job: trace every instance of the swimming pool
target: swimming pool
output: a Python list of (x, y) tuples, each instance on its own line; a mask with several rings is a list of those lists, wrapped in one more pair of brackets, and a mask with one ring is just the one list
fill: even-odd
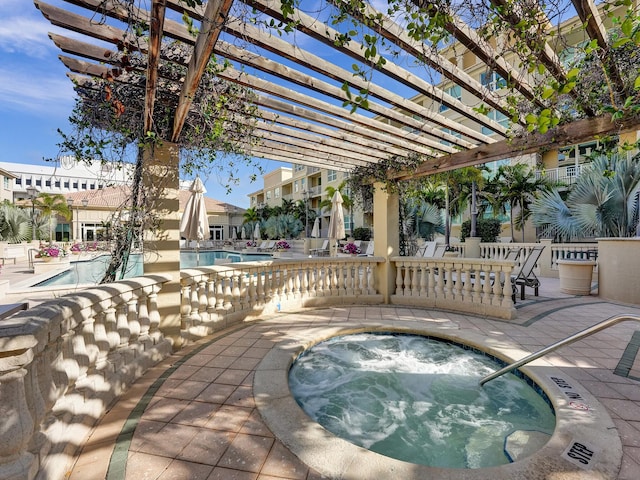
[[(111, 256), (103, 255), (89, 260), (72, 262), (70, 269), (44, 281), (38, 283), (32, 286), (58, 286), (84, 284), (97, 284), (104, 274)], [(267, 260), (271, 259), (271, 255), (259, 254), (249, 254), (225, 251), (200, 251), (199, 256), (199, 266), (210, 266), (215, 264), (217, 259), (225, 259), (231, 262), (241, 262)], [(143, 274), (142, 255), (132, 255), (124, 278), (139, 276)], [(181, 252), (180, 258), (181, 268), (196, 268), (196, 252), (188, 252)]]

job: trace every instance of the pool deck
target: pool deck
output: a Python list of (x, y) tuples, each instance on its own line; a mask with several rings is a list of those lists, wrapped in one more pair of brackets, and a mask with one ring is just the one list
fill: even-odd
[[(293, 455), (274, 435), (263, 420), (256, 405), (262, 399), (254, 397), (254, 376), (262, 360), (278, 343), (287, 342), (302, 331), (319, 331), (328, 327), (355, 326), (371, 323), (430, 325), (435, 328), (473, 332), (495, 342), (506, 342), (528, 352), (532, 352), (616, 314), (640, 314), (640, 306), (612, 303), (596, 296), (578, 297), (559, 293), (559, 280), (543, 278), (539, 297), (528, 294), (526, 300), (517, 302), (517, 318), (510, 322), (440, 311), (396, 306), (360, 306), (308, 309), (293, 313), (279, 314), (228, 329), (176, 353), (152, 369), (112, 406), (84, 441), (82, 451), (68, 477), (72, 480), (215, 479), (226, 480), (327, 479)], [(603, 405), (617, 428), (623, 449), (622, 466), (616, 478), (620, 480), (637, 480), (640, 476), (640, 340), (640, 324), (625, 322), (549, 354), (543, 360), (577, 381)], [(556, 475), (527, 478), (581, 479), (586, 472), (577, 467)], [(6, 265), (0, 279), (17, 278), (25, 272), (18, 266)], [(20, 294), (20, 300), (35, 303), (47, 299), (45, 294), (35, 291), (31, 295)], [(16, 298), (9, 294), (3, 301), (10, 304)]]

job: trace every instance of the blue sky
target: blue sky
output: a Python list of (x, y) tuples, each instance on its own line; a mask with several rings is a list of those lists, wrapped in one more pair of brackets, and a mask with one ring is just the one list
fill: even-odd
[[(66, 76), (67, 70), (57, 57), (61, 52), (48, 37), (48, 31), (70, 34), (51, 25), (30, 0), (1, 0), (0, 5), (0, 161), (39, 165), (49, 165), (42, 158), (57, 158), (59, 154), (57, 144), (60, 140), (57, 130), (69, 131), (68, 117), (73, 107), (75, 94), (71, 82)], [(208, 177), (201, 175), (208, 191), (207, 196), (245, 208), (249, 206), (247, 194), (262, 188), (262, 178), (253, 183), (248, 180), (251, 171), (244, 169), (241, 184), (228, 195), (219, 182), (215, 172)], [(260, 160), (264, 170), (269, 171), (281, 166), (280, 162)], [(70, 9), (69, 5), (59, 0), (47, 0), (48, 3)]]

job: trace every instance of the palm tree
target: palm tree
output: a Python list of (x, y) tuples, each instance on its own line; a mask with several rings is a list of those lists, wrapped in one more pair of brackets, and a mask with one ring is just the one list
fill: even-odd
[(246, 209), (243, 215), (243, 225), (246, 224), (255, 224), (255, 222), (259, 220), (259, 215), (257, 211), (254, 207), (249, 207), (251, 208)]
[[(496, 205), (504, 212), (509, 205), (510, 225), (511, 238), (514, 238), (514, 227), (522, 232), (522, 241), (524, 241), (524, 226), (531, 213), (530, 206), (541, 192), (550, 190), (555, 184), (544, 177), (537, 177), (532, 169), (526, 164), (501, 165), (494, 178), (495, 197)], [(513, 216), (517, 207), (519, 214)]]
[(331, 200), (337, 191), (341, 194), (343, 201), (343, 208), (345, 208), (349, 211), (350, 219), (351, 219), (350, 226), (351, 227), (350, 236), (354, 235), (353, 234), (353, 201), (348, 194), (345, 193), (347, 186), (347, 180), (343, 180), (338, 186), (339, 187), (328, 186), (325, 188), (326, 198), (320, 202), (320, 207), (330, 209), (332, 204)]
[(0, 205), (0, 240), (7, 241), (13, 243), (17, 243), (31, 239), (30, 232), (31, 232), (29, 215), (25, 210), (5, 202)]
[(40, 193), (34, 200), (35, 207), (39, 209), (45, 217), (49, 218), (49, 242), (53, 242), (53, 234), (55, 215), (59, 215), (68, 220), (71, 218), (72, 212), (64, 196), (60, 194), (56, 194)]
[(433, 175), (433, 179), (435, 183), (440, 185), (444, 192), (445, 204), (445, 244), (450, 245), (451, 218), (463, 213), (471, 197), (473, 182), (481, 184), (484, 180), (482, 174), (482, 170), (476, 167), (464, 167), (462, 168)]
[(593, 160), (589, 167), (583, 170), (564, 201), (557, 188), (543, 193), (531, 205), (533, 225), (549, 227), (554, 234), (568, 238), (575, 236), (624, 237), (635, 236), (638, 232), (640, 208), (640, 155), (630, 158), (622, 158), (615, 155), (599, 157)]

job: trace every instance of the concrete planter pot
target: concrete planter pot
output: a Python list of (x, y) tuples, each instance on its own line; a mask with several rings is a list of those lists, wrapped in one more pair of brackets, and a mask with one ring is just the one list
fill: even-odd
[(574, 295), (590, 295), (593, 271), (596, 262), (592, 260), (575, 260), (558, 260), (557, 262), (559, 271), (560, 289), (562, 293)]

